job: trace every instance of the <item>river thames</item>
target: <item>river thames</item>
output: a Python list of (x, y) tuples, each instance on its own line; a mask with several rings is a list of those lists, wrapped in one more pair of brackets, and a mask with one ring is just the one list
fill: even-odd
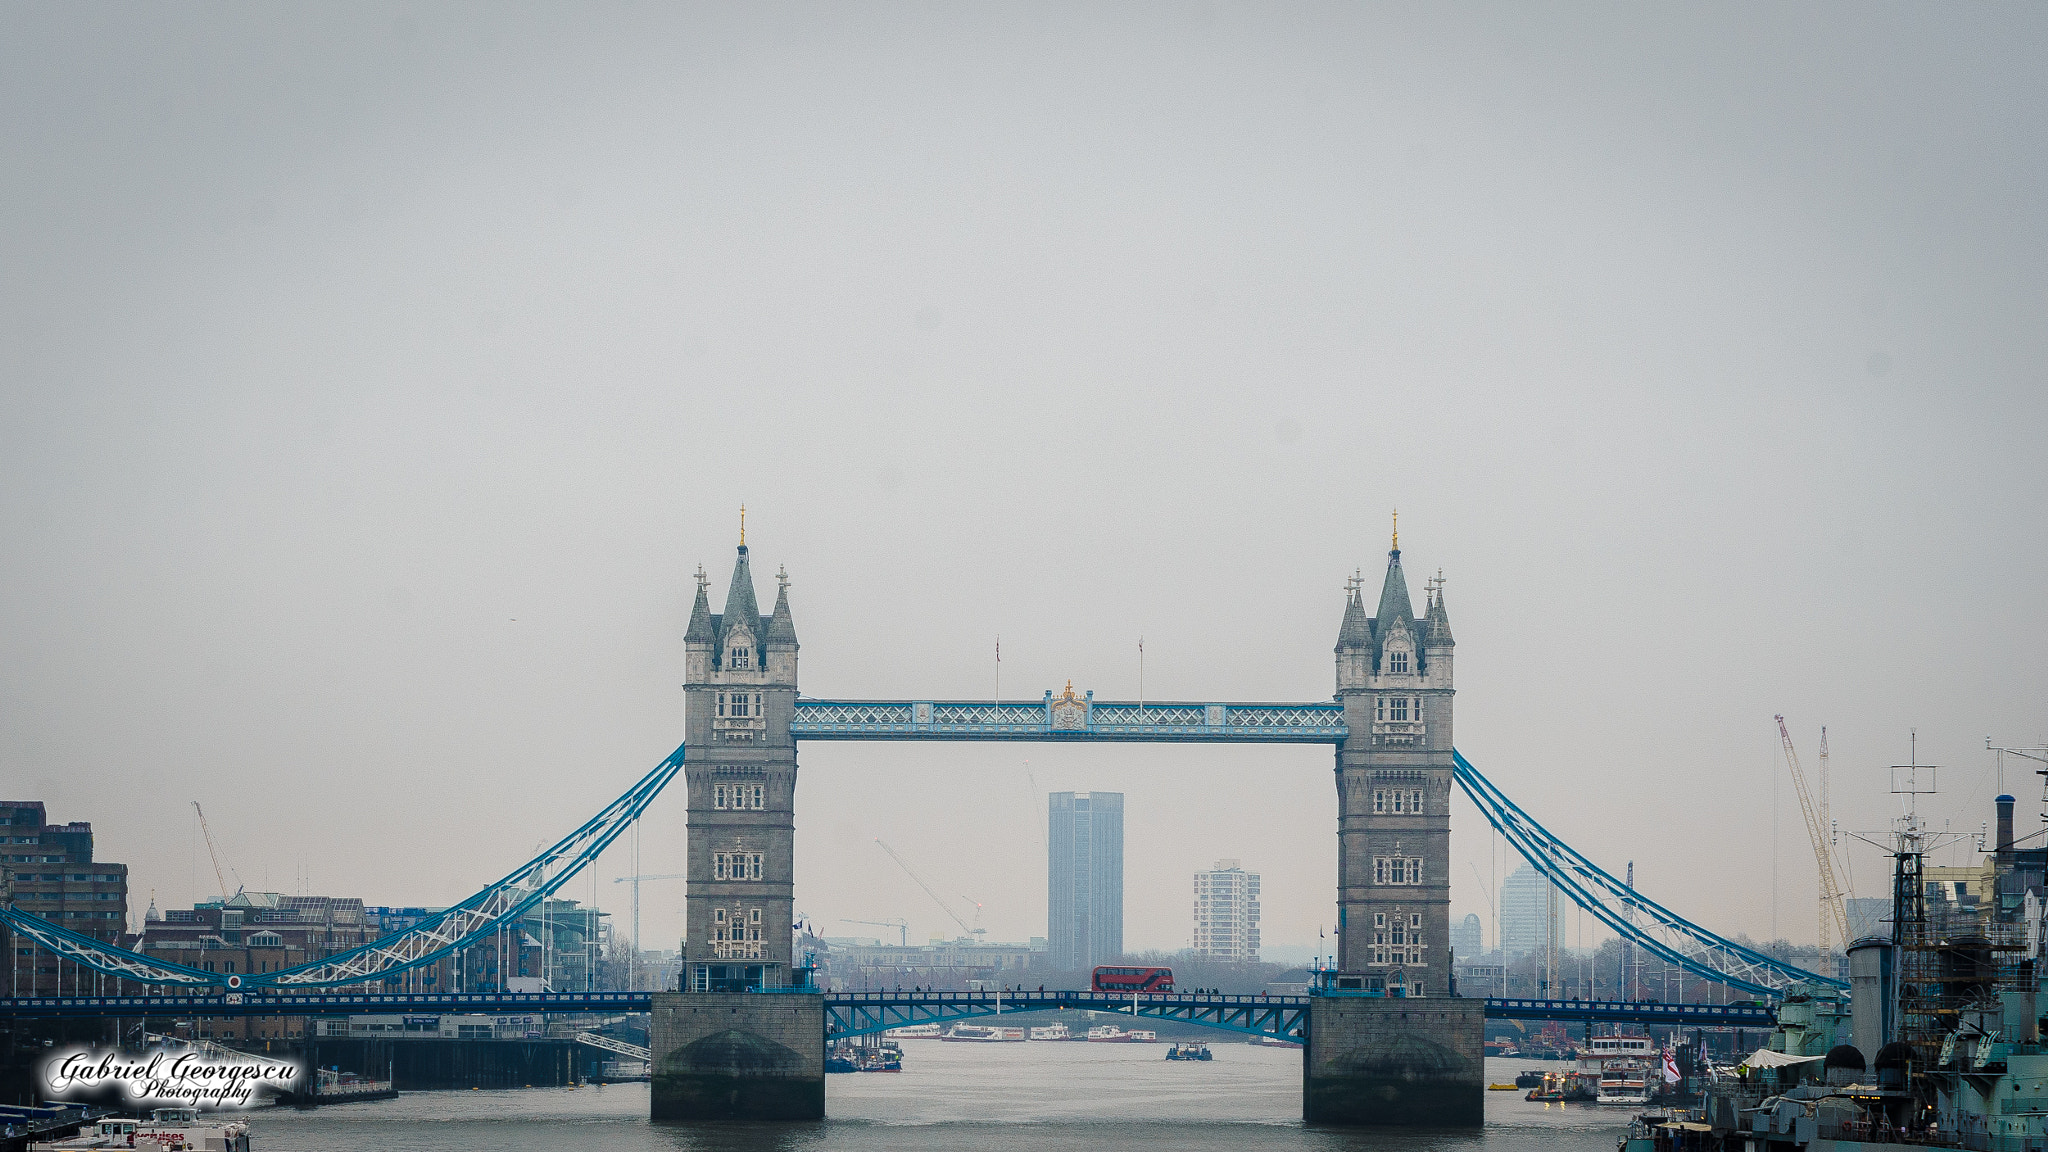
[[(407, 1093), (396, 1100), (343, 1105), (305, 1112), (271, 1108), (251, 1115), (257, 1152), (362, 1152), (366, 1150), (557, 1152), (564, 1149), (798, 1152), (921, 1152), (925, 1150), (1046, 1150), (1125, 1148), (1204, 1152), (1228, 1150), (1479, 1149), (1492, 1152), (1611, 1149), (1632, 1113), (1626, 1109), (1531, 1103), (1518, 1092), (1488, 1092), (1486, 1128), (1477, 1132), (1368, 1132), (1304, 1128), (1299, 1122), (1301, 1054), (1295, 1051), (1219, 1042), (1207, 1063), (1165, 1062), (1163, 1045), (906, 1043), (905, 1072), (832, 1075), (827, 1079), (827, 1121), (806, 1124), (684, 1126), (649, 1122), (647, 1084), (557, 1089)], [(1507, 1081), (1529, 1061), (1488, 1060), (1489, 1078)]]

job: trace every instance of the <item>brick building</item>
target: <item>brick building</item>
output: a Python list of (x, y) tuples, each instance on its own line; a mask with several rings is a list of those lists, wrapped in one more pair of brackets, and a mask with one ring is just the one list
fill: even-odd
[[(27, 912), (96, 939), (119, 945), (128, 934), (128, 866), (95, 860), (92, 826), (86, 822), (50, 824), (41, 801), (0, 801), (0, 898)], [(0, 926), (0, 935), (8, 961), (7, 994), (19, 996), (109, 993), (140, 990), (114, 987), (123, 983), (59, 957)]]

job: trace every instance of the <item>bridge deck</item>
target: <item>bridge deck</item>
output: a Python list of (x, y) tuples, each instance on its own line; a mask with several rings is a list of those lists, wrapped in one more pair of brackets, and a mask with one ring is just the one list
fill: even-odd
[[(44, 997), (0, 998), (0, 1016), (79, 1018), (132, 1017), (324, 1016), (365, 1014), (645, 1012), (651, 1010), (653, 992), (427, 994)], [(913, 1024), (957, 1021), (1006, 1013), (1060, 1009), (1130, 1013), (1134, 998), (1127, 994), (1048, 990), (1032, 992), (844, 992), (825, 995), (828, 1034), (835, 1036), (859, 1035)], [(1489, 998), (1485, 1001), (1488, 1018), (1768, 1028), (1775, 1024), (1775, 1009), (1770, 1006)], [(1169, 993), (1137, 996), (1139, 1018), (1181, 1021), (1255, 1034), (1298, 1035), (1313, 997)]]

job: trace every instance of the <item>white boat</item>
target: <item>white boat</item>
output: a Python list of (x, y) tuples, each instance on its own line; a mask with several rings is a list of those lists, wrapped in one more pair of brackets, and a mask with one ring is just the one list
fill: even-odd
[(1002, 1027), (965, 1024), (957, 1024), (942, 1037), (947, 1041), (966, 1042), (1020, 1042), (1026, 1039), (1025, 1030), (1020, 1027)]
[(935, 1040), (943, 1038), (943, 1029), (938, 1023), (911, 1025), (886, 1030), (884, 1036), (895, 1040), (918, 1039), (931, 1039)]
[(223, 1117), (200, 1118), (197, 1109), (175, 1107), (154, 1109), (148, 1118), (108, 1118), (83, 1126), (77, 1136), (57, 1141), (31, 1143), (28, 1147), (36, 1152), (84, 1149), (132, 1148), (149, 1152), (170, 1152), (175, 1149), (197, 1152), (250, 1152), (249, 1126), (245, 1121)]
[(1617, 1060), (1609, 1062), (1602, 1072), (1595, 1102), (1604, 1105), (1646, 1106), (1651, 1102), (1651, 1090), (1647, 1065), (1633, 1060)]
[(1126, 1034), (1128, 1042), (1137, 1043), (1154, 1043), (1158, 1041), (1158, 1035), (1156, 1031), (1144, 1030), (1132, 1030)]
[(1119, 1027), (1113, 1025), (1101, 1025), (1090, 1028), (1086, 1038), (1090, 1042), (1129, 1042), (1130, 1036)]
[(1028, 1039), (1032, 1041), (1065, 1041), (1071, 1039), (1071, 1032), (1064, 1023), (1056, 1023), (1051, 1025), (1031, 1027), (1028, 1032)]

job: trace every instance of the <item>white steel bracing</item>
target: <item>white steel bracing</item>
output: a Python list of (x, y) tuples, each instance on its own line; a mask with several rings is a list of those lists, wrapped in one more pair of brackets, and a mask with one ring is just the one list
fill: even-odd
[(0, 905), (0, 920), (60, 957), (108, 975), (150, 984), (221, 987), (233, 992), (341, 987), (377, 981), (433, 962), (455, 950), (481, 942), (500, 930), (517, 927), (530, 910), (590, 863), (631, 824), (683, 767), (683, 749), (679, 749), (584, 825), (502, 879), (461, 902), (393, 935), (329, 957), (271, 973), (220, 975), (109, 945), (10, 906)]
[(1776, 719), (1788, 768), (1793, 781), (1817, 860), (1819, 912), (1817, 930), (1818, 954), (1824, 958), (1831, 955), (1837, 942), (1844, 947), (1849, 943), (1849, 929), (1843, 895), (1837, 883), (1831, 846), (1831, 832), (1822, 813), (1810, 792), (1784, 717), (1777, 714)]
[(651, 1061), (651, 1049), (588, 1032), (578, 1032), (574, 1038), (577, 1043), (607, 1051), (641, 1061)]
[(1474, 769), (1461, 753), (1453, 751), (1454, 778), (1487, 819), (1536, 869), (1581, 907), (1629, 941), (1698, 976), (1761, 996), (1781, 996), (1793, 985), (1802, 983), (1846, 989), (1846, 982), (1810, 972), (1713, 933), (1673, 913), (1597, 866), (1538, 824)]

